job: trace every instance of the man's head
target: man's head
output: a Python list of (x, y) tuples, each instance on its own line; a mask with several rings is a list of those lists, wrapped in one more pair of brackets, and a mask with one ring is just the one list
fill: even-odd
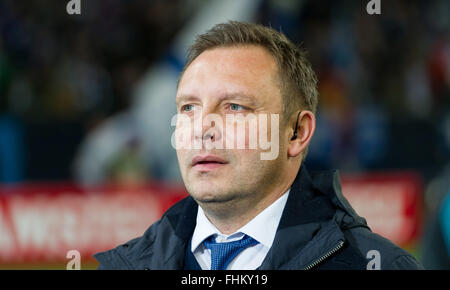
[[(317, 106), (316, 77), (302, 50), (294, 45), (283, 35), (272, 29), (259, 25), (237, 22), (230, 22), (225, 24), (220, 24), (198, 37), (190, 49), (187, 62), (180, 77), (176, 99), (178, 112), (194, 120), (199, 113), (203, 119), (208, 115), (214, 114), (226, 120), (226, 115), (267, 115), (270, 123), (271, 115), (278, 114), (280, 122), (279, 127), (263, 131), (258, 127), (257, 137), (265, 134), (273, 137), (271, 133), (277, 132), (278, 157), (273, 160), (261, 160), (262, 149), (190, 149), (177, 149), (180, 168), (186, 187), (191, 195), (202, 205), (225, 209), (234, 204), (245, 203), (249, 206), (267, 198), (272, 193), (281, 194), (289, 188), (297, 172), (315, 128), (314, 112)], [(229, 122), (225, 125), (203, 126), (201, 130), (194, 131), (194, 138), (202, 143), (207, 141), (226, 142), (236, 130), (227, 130)], [(245, 132), (249, 133), (250, 122), (248, 118), (244, 121)], [(247, 145), (251, 142), (249, 134), (245, 135), (243, 142)], [(177, 124), (177, 131), (189, 130), (182, 125)], [(233, 121), (230, 128), (243, 125)], [(298, 138), (291, 139), (296, 129)], [(294, 127), (298, 119), (298, 128)]]

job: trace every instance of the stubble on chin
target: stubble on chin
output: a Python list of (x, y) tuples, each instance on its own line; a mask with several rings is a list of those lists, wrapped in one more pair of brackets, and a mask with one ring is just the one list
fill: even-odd
[(226, 191), (226, 189), (218, 185), (217, 187), (208, 191), (205, 191), (205, 188), (201, 188), (197, 189), (193, 188), (190, 192), (188, 188), (188, 191), (191, 196), (206, 212), (213, 213), (220, 216), (224, 215), (228, 215), (234, 212), (234, 209), (237, 209), (242, 202), (243, 197), (242, 194), (232, 191)]
[(214, 204), (220, 205), (219, 204), (229, 203), (239, 198), (238, 194), (232, 193), (228, 193), (226, 192), (218, 186), (216, 186), (218, 187), (210, 190), (205, 190), (205, 188), (192, 189), (191, 191), (187, 190), (193, 198), (199, 203), (207, 205), (209, 204), (213, 205)]

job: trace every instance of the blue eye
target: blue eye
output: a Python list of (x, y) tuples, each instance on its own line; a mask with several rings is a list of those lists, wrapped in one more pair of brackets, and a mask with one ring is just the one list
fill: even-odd
[(230, 107), (231, 110), (234, 111), (239, 111), (244, 109), (244, 107), (240, 105), (236, 104), (231, 104)]
[(182, 106), (181, 111), (185, 112), (189, 112), (193, 110), (194, 108), (194, 106), (189, 104)]

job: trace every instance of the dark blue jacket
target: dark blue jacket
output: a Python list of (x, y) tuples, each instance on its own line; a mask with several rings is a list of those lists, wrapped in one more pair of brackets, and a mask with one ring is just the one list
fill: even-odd
[[(292, 186), (292, 187), (271, 248), (259, 269), (264, 270), (293, 269), (365, 269), (369, 268), (392, 269), (424, 269), (413, 256), (388, 240), (372, 232), (368, 227), (364, 218), (359, 217), (342, 194), (339, 176), (336, 171), (309, 173), (303, 164)], [(197, 204), (191, 197), (187, 197), (170, 208), (161, 219), (148, 228), (143, 236), (132, 240), (109, 251), (98, 253), (94, 256), (100, 263), (99, 269), (183, 269), (186, 250), (196, 224)]]

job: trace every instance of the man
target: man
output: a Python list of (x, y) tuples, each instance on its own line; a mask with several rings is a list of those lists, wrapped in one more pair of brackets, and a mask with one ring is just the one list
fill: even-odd
[[(99, 269), (342, 269), (418, 269), (423, 268), (410, 254), (378, 235), (371, 232), (364, 219), (358, 216), (342, 195), (337, 172), (310, 173), (302, 163), (315, 128), (315, 113), (318, 101), (315, 75), (302, 50), (291, 43), (284, 35), (264, 26), (238, 22), (230, 22), (216, 26), (198, 37), (189, 51), (188, 59), (180, 78), (176, 98), (179, 119), (176, 128), (175, 141), (181, 174), (190, 196), (176, 204), (141, 236), (114, 249), (94, 256), (100, 263)], [(249, 148), (256, 137), (250, 133), (254, 128), (254, 116), (260, 121), (256, 136), (263, 137), (271, 135), (276, 154), (267, 157), (267, 146)], [(238, 128), (244, 128), (244, 134), (234, 134)], [(280, 121), (267, 126), (268, 119)], [(200, 127), (194, 125), (193, 134), (191, 125), (200, 121)]]

